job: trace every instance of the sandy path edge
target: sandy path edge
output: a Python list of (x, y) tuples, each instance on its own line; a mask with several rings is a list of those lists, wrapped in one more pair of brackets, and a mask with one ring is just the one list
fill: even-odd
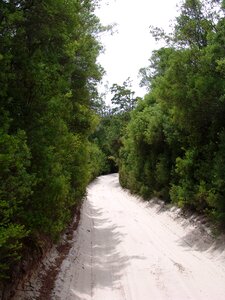
[(36, 268), (33, 268), (30, 276), (28, 276), (27, 280), (21, 280), (15, 289), (13, 296), (5, 299), (18, 300), (50, 300), (52, 291), (54, 287), (55, 281), (59, 272), (61, 265), (64, 260), (68, 255), (71, 248), (73, 244), (73, 237), (74, 233), (77, 229), (80, 220), (81, 204), (74, 209), (72, 221), (62, 235), (60, 239), (57, 244), (53, 244), (47, 253), (37, 263)]
[(83, 205), (80, 224), (74, 236), (73, 245), (68, 256), (63, 262), (55, 284), (51, 299), (56, 300), (87, 300), (91, 299), (98, 300), (118, 300), (177, 299), (221, 300), (225, 299), (225, 258), (224, 245), (221, 240), (216, 242), (208, 232), (191, 219), (186, 219), (182, 217), (179, 210), (173, 207), (167, 209), (160, 203), (155, 203), (155, 201), (145, 202), (123, 190), (119, 185), (117, 174), (100, 177), (89, 186), (87, 198)]

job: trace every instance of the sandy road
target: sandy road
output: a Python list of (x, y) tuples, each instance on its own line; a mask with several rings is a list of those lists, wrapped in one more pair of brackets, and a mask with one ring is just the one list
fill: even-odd
[[(173, 219), (168, 211), (161, 212), (154, 206), (150, 207), (147, 202), (143, 202), (120, 188), (117, 174), (100, 177), (88, 187), (88, 196), (84, 203), (79, 227), (74, 236), (74, 242), (69, 255), (63, 264), (55, 284), (55, 288), (52, 295), (53, 300), (87, 300), (91, 299), (98, 300), (156, 300), (160, 299), (167, 300), (184, 300), (188, 299), (205, 300), (225, 300), (225, 268), (224, 253), (219, 251), (213, 253), (211, 248), (205, 247), (203, 243), (201, 248), (193, 236), (195, 228), (182, 226), (179, 221)], [(197, 240), (203, 238), (199, 236)]]

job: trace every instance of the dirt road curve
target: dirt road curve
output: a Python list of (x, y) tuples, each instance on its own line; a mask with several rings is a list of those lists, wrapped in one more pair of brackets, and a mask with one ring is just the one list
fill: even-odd
[(137, 199), (121, 189), (118, 182), (118, 176), (114, 174), (99, 178), (89, 186), (87, 198), (84, 203), (79, 229), (74, 238), (74, 244), (68, 257), (64, 262), (60, 271), (52, 297), (55, 300), (87, 300), (91, 299), (98, 300), (156, 300), (160, 299), (167, 300), (184, 300), (188, 299), (199, 300), (225, 300), (225, 270), (224, 253), (219, 251), (215, 252), (208, 248), (206, 242), (198, 243), (203, 238), (194, 236), (196, 229), (193, 225), (185, 228), (180, 219), (173, 220), (173, 211), (158, 211), (159, 206), (150, 205)]

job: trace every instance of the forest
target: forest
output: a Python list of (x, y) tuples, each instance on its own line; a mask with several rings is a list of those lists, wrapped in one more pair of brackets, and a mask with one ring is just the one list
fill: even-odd
[(164, 41), (164, 46), (153, 52), (148, 66), (140, 70), (142, 84), (149, 89), (144, 99), (134, 96), (129, 78), (123, 85), (114, 84), (111, 88), (113, 107), (107, 107), (98, 93), (97, 85), (105, 72), (97, 62), (97, 58), (102, 49), (98, 34), (106, 30), (94, 13), (99, 1), (89, 0), (9, 0), (0, 0), (0, 224), (0, 282), (11, 280), (16, 267), (20, 265), (27, 253), (39, 251), (47, 239), (55, 243), (71, 220), (75, 209), (80, 205), (85, 194), (88, 183), (100, 174), (119, 172), (121, 186), (147, 199), (158, 197), (168, 202), (205, 214), (216, 224), (225, 227), (225, 21), (225, 1), (215, 0), (184, 0), (180, 7), (180, 13), (173, 25), (173, 31), (169, 34), (158, 28), (151, 28), (151, 33), (156, 39)]

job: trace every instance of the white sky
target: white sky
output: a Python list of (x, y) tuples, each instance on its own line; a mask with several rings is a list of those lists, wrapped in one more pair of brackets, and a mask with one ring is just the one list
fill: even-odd
[[(142, 87), (142, 90), (139, 86), (140, 79), (138, 77), (138, 73), (140, 68), (148, 66), (148, 59), (150, 58), (152, 50), (159, 48), (159, 46), (151, 36), (149, 29), (150, 25), (161, 27), (167, 31), (169, 31), (169, 27), (170, 21), (174, 19), (177, 14), (177, 9), (176, 5), (180, 0), (102, 0), (101, 7), (96, 11), (96, 15), (100, 18), (101, 23), (104, 25), (108, 25), (113, 23), (117, 23), (116, 30), (119, 32), (112, 35), (109, 33), (104, 33), (101, 38), (101, 41), (105, 48), (105, 52), (101, 54), (98, 60), (105, 70), (107, 74), (104, 78), (104, 83), (108, 82), (110, 87), (114, 83), (121, 84), (129, 77), (133, 80), (133, 84), (132, 88), (136, 93), (137, 96), (143, 96), (146, 92)], [(108, 103), (110, 96), (106, 97)]]

